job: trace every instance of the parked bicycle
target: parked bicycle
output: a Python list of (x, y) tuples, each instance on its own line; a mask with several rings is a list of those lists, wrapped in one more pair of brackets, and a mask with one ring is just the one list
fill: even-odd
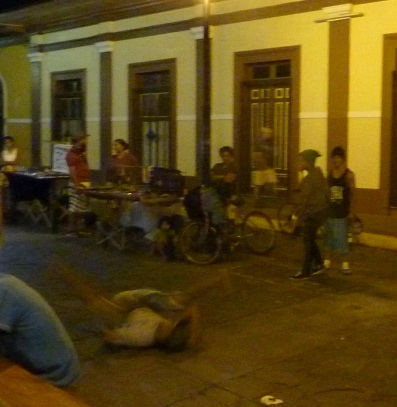
[(258, 211), (250, 211), (246, 212), (240, 207), (236, 206), (234, 209), (234, 214), (229, 218), (226, 226), (222, 228), (217, 227), (213, 225), (207, 220), (192, 220), (187, 223), (178, 234), (178, 245), (180, 252), (185, 259), (195, 264), (204, 265), (212, 263), (219, 259), (222, 255), (234, 250), (240, 245), (244, 245), (252, 252), (258, 254), (265, 254), (273, 247), (275, 239), (275, 229), (271, 220), (265, 213)]

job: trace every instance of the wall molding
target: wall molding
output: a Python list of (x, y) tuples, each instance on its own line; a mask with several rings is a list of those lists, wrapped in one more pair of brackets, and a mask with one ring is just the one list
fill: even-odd
[(299, 115), (299, 119), (327, 119), (328, 117), (328, 112), (324, 112), (300, 112)]
[(32, 123), (32, 119), (30, 118), (5, 118), (6, 125), (7, 124), (30, 124)]
[(352, 111), (348, 112), (348, 117), (351, 118), (381, 118), (382, 116), (382, 115), (381, 111)]

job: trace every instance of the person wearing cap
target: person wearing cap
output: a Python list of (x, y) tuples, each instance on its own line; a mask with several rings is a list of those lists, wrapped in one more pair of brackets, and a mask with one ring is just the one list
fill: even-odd
[(315, 161), (321, 155), (315, 150), (310, 149), (302, 151), (299, 155), (300, 157), (299, 171), (307, 171), (307, 175), (302, 180), (300, 186), (300, 198), (293, 218), (296, 222), (296, 224), (302, 226), (302, 230), (304, 245), (304, 259), (302, 269), (291, 278), (298, 279), (307, 278), (312, 275), (318, 274), (323, 271), (323, 261), (321, 253), (316, 240), (317, 232), (320, 226), (325, 222), (327, 213), (327, 185), (326, 180), (320, 167), (315, 167)]
[(69, 186), (69, 228), (68, 235), (79, 235), (78, 224), (82, 213), (88, 212), (88, 204), (86, 196), (80, 193), (79, 190), (88, 186), (90, 179), (90, 172), (86, 154), (86, 149), (87, 135), (81, 132), (72, 138), (72, 146), (66, 155), (66, 160), (69, 170), (70, 175)]
[(355, 218), (353, 207), (353, 203), (355, 184), (355, 178), (354, 174), (346, 165), (346, 152), (342, 147), (338, 146), (332, 150), (331, 157), (331, 169), (328, 176), (329, 198), (329, 205), (328, 218), (326, 224), (326, 232), (325, 243), (327, 251), (324, 265), (327, 270), (331, 267), (331, 256), (335, 260), (341, 261), (341, 271), (345, 274), (351, 273), (348, 257), (349, 250), (348, 239), (348, 229), (349, 221)]

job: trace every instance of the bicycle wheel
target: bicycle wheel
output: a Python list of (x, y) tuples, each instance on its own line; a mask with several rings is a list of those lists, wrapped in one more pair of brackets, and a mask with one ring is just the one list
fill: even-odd
[(247, 214), (244, 219), (242, 225), (242, 238), (251, 251), (257, 254), (263, 254), (269, 251), (273, 247), (275, 240), (275, 230), (271, 220), (265, 213), (254, 211)]
[(294, 233), (295, 229), (295, 223), (292, 219), (292, 216), (295, 212), (296, 204), (294, 203), (287, 203), (289, 202), (282, 204), (278, 212), (278, 222), (279, 228), (281, 232), (290, 234)]
[(196, 264), (203, 265), (213, 263), (219, 257), (221, 250), (221, 239), (216, 230), (212, 227), (208, 228), (205, 222), (199, 221), (193, 221), (185, 225), (180, 232), (178, 238), (180, 252), (186, 260)]

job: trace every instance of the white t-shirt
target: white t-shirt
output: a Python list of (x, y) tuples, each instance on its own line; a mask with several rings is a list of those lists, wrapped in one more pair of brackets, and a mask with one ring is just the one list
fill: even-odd
[(167, 322), (164, 318), (149, 308), (145, 307), (141, 307), (134, 310), (129, 313), (125, 322), (122, 326), (113, 330), (113, 332), (118, 338), (112, 342), (116, 344), (135, 347), (149, 347), (155, 345), (155, 334), (157, 329), (161, 322)]
[(2, 152), (2, 157), (4, 162), (7, 163), (14, 163), (17, 159), (18, 154), (18, 150), (19, 149), (15, 148), (14, 149), (10, 151), (5, 149)]

